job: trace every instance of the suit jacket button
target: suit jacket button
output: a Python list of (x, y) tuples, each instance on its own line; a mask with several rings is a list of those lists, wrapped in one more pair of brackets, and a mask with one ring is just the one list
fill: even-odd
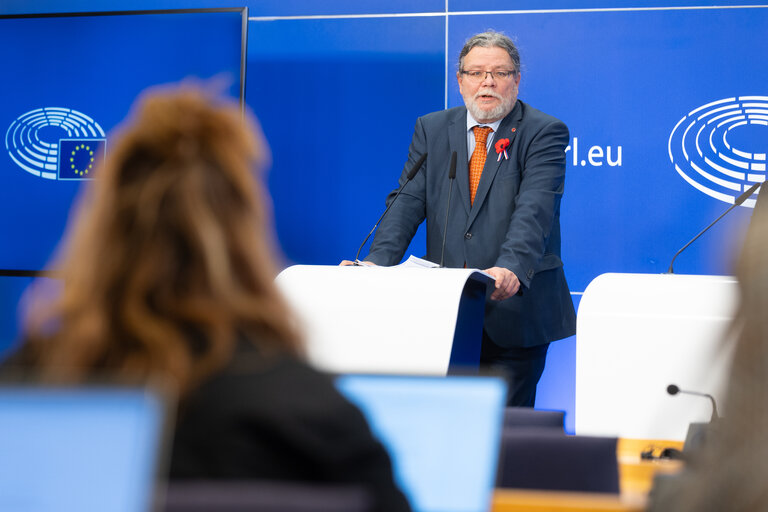
[(472, 238), (472, 233), (468, 232), (465, 235), (465, 239), (469, 240), (470, 239)]

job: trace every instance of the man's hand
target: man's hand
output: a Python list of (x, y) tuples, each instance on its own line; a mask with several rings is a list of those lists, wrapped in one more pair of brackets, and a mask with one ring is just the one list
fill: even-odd
[(484, 271), (496, 278), (495, 285), (495, 289), (490, 298), (499, 301), (506, 299), (517, 293), (520, 288), (520, 282), (516, 275), (511, 271), (505, 268), (497, 267), (488, 268)]
[[(355, 261), (346, 260), (342, 260), (344, 261), (340, 262), (339, 266), (351, 266), (355, 265)], [(360, 266), (361, 265), (372, 266), (377, 266), (373, 263), (369, 261), (359, 261)]]

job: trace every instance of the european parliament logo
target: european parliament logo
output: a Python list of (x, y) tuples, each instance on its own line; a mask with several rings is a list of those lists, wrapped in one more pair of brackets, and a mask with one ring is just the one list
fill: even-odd
[[(668, 146), (669, 156), (678, 174), (693, 187), (709, 196), (732, 205), (735, 199), (755, 183), (766, 181), (766, 159), (768, 152), (768, 96), (741, 96), (717, 100), (694, 109), (678, 121), (669, 138)], [(747, 199), (742, 206), (754, 207), (756, 199)]]
[(35, 176), (52, 180), (83, 180), (92, 178), (95, 167), (103, 160), (106, 149), (106, 134), (98, 123), (84, 113), (65, 108), (46, 107), (33, 110), (23, 114), (12, 122), (5, 135), (5, 146), (11, 159), (23, 170)]

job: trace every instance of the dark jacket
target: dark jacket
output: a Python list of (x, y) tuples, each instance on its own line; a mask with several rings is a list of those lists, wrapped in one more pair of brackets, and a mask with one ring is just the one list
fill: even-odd
[(241, 342), (233, 362), (193, 392), (181, 406), (175, 433), (170, 470), (170, 479), (262, 479), (360, 485), (370, 490), (380, 511), (409, 511), (407, 501), (394, 482), (390, 460), (384, 448), (373, 436), (361, 412), (338, 392), (329, 377), (314, 370), (304, 363), (284, 355), (264, 355), (254, 344)]
[[(485, 164), (474, 203), (470, 205), (469, 191), (466, 110), (463, 106), (428, 114), (418, 119), (409, 151), (409, 157), (400, 180), (401, 185), (417, 158), (427, 151), (428, 155), (423, 168), (408, 185), (379, 226), (367, 259), (379, 265), (398, 264), (420, 223), (426, 219), (427, 259), (439, 263), (446, 223), (446, 209), (449, 186), (449, 161), (453, 152), (457, 153), (458, 164), (447, 228), (445, 248), (445, 266), (485, 269), (496, 266), (506, 268), (516, 273), (524, 293), (501, 301), (487, 301), (484, 328), (494, 342), (503, 347), (529, 347), (546, 343), (575, 334), (575, 313), (560, 259), (560, 205), (565, 179), (565, 148), (569, 140), (568, 128), (562, 122), (518, 100), (511, 112), (502, 120)], [(495, 150), (496, 143), (507, 138), (506, 156)]]

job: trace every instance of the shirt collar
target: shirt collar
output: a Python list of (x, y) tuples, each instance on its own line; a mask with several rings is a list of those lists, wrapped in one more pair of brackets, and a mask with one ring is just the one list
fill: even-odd
[(496, 133), (503, 119), (503, 118), (491, 123), (480, 123), (475, 120), (469, 110), (467, 110), (467, 132), (469, 132), (476, 126), (487, 126), (491, 127), (494, 133)]

